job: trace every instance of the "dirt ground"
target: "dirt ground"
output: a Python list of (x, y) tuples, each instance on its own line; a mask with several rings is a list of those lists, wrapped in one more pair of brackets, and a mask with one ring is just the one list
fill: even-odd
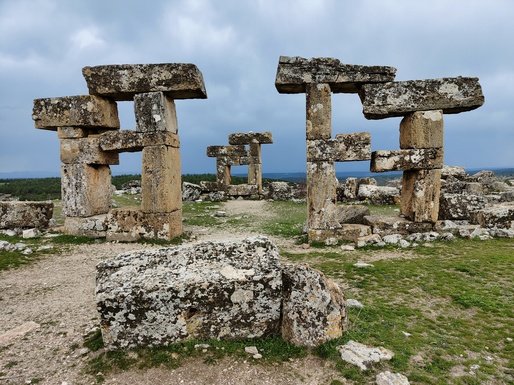
[[(115, 243), (97, 243), (99, 244), (74, 246), (71, 251), (56, 255), (50, 255), (31, 265), (14, 270), (0, 272), (0, 384), (56, 384), (61, 385), (94, 384), (95, 380), (82, 372), (92, 353), (83, 348), (83, 336), (96, 327), (98, 323), (94, 297), (95, 283), (95, 266), (100, 261), (126, 251), (153, 248), (147, 245)], [(331, 364), (311, 356), (280, 365), (263, 365), (227, 358), (214, 365), (204, 364), (201, 358), (186, 360), (183, 366), (175, 370), (153, 369), (144, 371), (133, 369), (107, 376), (104, 384), (323, 384), (329, 384), (336, 379), (344, 383), (349, 383), (337, 375)], [(236, 232), (232, 229), (230, 233), (194, 228), (195, 242), (239, 238), (253, 235), (245, 229)], [(267, 215), (262, 209), (263, 202), (233, 201), (224, 205), (223, 209), (230, 215), (241, 213), (258, 216)]]

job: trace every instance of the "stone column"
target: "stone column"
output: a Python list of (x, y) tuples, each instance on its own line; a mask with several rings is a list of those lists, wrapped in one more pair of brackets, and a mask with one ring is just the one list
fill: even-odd
[[(329, 159), (325, 160), (307, 160), (306, 174), (307, 178), (307, 195), (308, 229), (321, 229), (325, 227), (324, 209), (327, 203), (336, 203), (336, 185), (335, 165), (333, 160)], [(328, 140), (332, 137), (331, 120), (331, 92), (329, 84), (306, 84), (306, 132), (307, 148), (309, 148), (309, 142), (319, 140)]]
[(421, 111), (408, 114), (402, 120), (400, 124), (400, 149), (441, 149), (441, 155), (435, 169), (411, 170), (404, 171), (402, 179), (402, 186), (400, 214), (409, 219), (415, 222), (429, 222), (433, 223), (437, 222), (439, 209), (439, 201), (441, 181), (441, 170), (444, 163), (442, 157), (444, 124), (442, 110), (437, 110), (433, 111)]

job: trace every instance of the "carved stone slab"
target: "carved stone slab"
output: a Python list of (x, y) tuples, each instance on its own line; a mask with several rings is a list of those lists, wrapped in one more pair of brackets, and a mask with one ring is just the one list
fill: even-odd
[(161, 91), (174, 99), (187, 99), (198, 98), (203, 99), (207, 98), (203, 77), (196, 65), (187, 63), (166, 63), (160, 64), (106, 65), (91, 67), (84, 67), (82, 71), (91, 95), (101, 95), (115, 100), (122, 101), (132, 100), (135, 94)]
[(359, 94), (363, 105), (364, 116), (368, 119), (379, 119), (402, 116), (412, 112), (432, 110), (441, 110), (445, 113), (458, 113), (475, 109), (483, 105), (484, 101), (482, 90), (477, 78), (461, 77), (447, 78), (393, 82), (381, 84), (367, 84), (363, 85)]
[(387, 82), (393, 81), (397, 71), (394, 67), (380, 66), (368, 66), (343, 64), (338, 59), (328, 58), (313, 58), (309, 59), (298, 57), (294, 57), (280, 56), (275, 83), (276, 88), (279, 93), (305, 93), (305, 84), (314, 83), (319, 84), (324, 83), (329, 84), (333, 93), (357, 93), (361, 85), (366, 83)]
[(248, 151), (244, 145), (236, 145), (232, 146), (207, 146), (207, 157), (232, 156), (248, 156)]
[(443, 158), (444, 152), (442, 148), (429, 148), (427, 149), (415, 149), (393, 150), (380, 150), (372, 153), (370, 169), (371, 172), (403, 171), (408, 170), (435, 169), (441, 169), (443, 165)]
[(130, 130), (123, 130), (121, 131), (114, 131), (103, 133), (100, 137), (100, 148), (104, 151), (127, 152), (135, 152), (142, 151), (144, 147), (164, 145), (172, 147), (180, 147), (179, 136), (170, 132), (165, 131), (147, 132), (138, 132)]
[(268, 144), (272, 144), (273, 142), (272, 133), (270, 132), (254, 133), (251, 132), (247, 133), (237, 133), (229, 134), (228, 138), (229, 144), (234, 145), (241, 145), (253, 143)]
[(334, 139), (322, 140), (307, 140), (307, 161), (333, 160), (338, 162), (349, 161), (354, 161), (369, 160), (371, 157), (371, 138), (370, 134), (366, 132), (361, 133), (347, 134), (337, 134)]

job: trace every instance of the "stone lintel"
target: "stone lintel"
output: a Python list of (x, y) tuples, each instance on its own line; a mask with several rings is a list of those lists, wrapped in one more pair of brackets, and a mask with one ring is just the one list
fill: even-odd
[(100, 136), (100, 147), (103, 151), (124, 152), (135, 152), (142, 151), (145, 147), (152, 146), (158, 146), (162, 145), (176, 148), (180, 148), (180, 143), (179, 136), (168, 131), (140, 132), (129, 130), (121, 130), (123, 131), (107, 132)]
[(71, 139), (60, 139), (60, 158), (62, 163), (67, 164), (79, 164), (77, 163), (96, 165), (119, 165), (119, 155), (115, 153), (103, 151), (100, 146), (100, 137), (96, 136), (90, 136), (85, 138)]
[(244, 145), (235, 145), (231, 146), (207, 146), (207, 157), (232, 156), (248, 156), (248, 151)]
[(32, 118), (35, 123), (35, 128), (51, 130), (57, 131), (58, 127), (96, 128), (109, 129), (119, 129), (120, 125), (118, 117), (117, 105), (114, 101), (97, 96), (89, 95), (81, 95), (52, 98), (34, 99)]
[(307, 140), (307, 161), (326, 161), (330, 160), (338, 162), (351, 161), (359, 161), (371, 159), (371, 137), (369, 133), (363, 132), (364, 133), (344, 134), (337, 134), (334, 139), (322, 140)]
[(414, 233), (426, 232), (433, 231), (433, 223), (421, 222), (413, 222), (402, 217), (396, 216), (374, 215), (364, 216), (364, 223), (371, 226), (373, 234), (378, 234), (382, 236), (393, 234), (399, 234), (406, 235)]
[(229, 144), (234, 145), (242, 145), (254, 143), (265, 144), (273, 144), (272, 132), (266, 132), (258, 133), (250, 132), (248, 133), (237, 133), (229, 134), (228, 141), (229, 139)]
[(367, 83), (385, 82), (389, 82), (394, 80), (396, 73), (396, 69), (392, 67), (382, 66), (370, 66), (343, 64), (338, 59), (330, 58), (307, 58), (280, 56), (275, 82), (275, 86), (279, 93), (305, 93), (305, 84), (310, 84), (328, 83), (333, 93), (358, 93), (360, 86)]
[(173, 99), (191, 99), (198, 98), (203, 99), (207, 98), (203, 77), (196, 65), (187, 63), (165, 63), (161, 64), (137, 64), (88, 66), (83, 68), (82, 72), (87, 84), (90, 94), (103, 96), (120, 101), (128, 101), (133, 99), (135, 94), (153, 92), (163, 92)]
[(367, 84), (362, 87), (359, 94), (362, 102), (364, 116), (368, 119), (380, 119), (392, 117), (404, 116), (412, 112), (434, 110), (442, 110), (445, 114), (458, 113), (473, 110), (483, 105), (484, 101), (482, 90), (477, 78), (463, 77), (447, 78), (393, 82), (379, 84)]
[(426, 149), (415, 149), (393, 150), (380, 150), (372, 153), (370, 169), (371, 172), (403, 171), (410, 170), (433, 169), (441, 169), (443, 166), (443, 160), (444, 150), (441, 148), (428, 148)]

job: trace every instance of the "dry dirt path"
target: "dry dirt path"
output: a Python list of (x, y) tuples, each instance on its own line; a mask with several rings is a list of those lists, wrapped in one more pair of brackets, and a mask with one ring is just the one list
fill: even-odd
[[(94, 379), (84, 374), (83, 369), (91, 354), (82, 348), (83, 336), (94, 328), (98, 322), (94, 299), (95, 279), (95, 265), (102, 259), (113, 257), (122, 252), (153, 247), (147, 245), (115, 243), (98, 243), (98, 244), (74, 246), (69, 251), (59, 254), (46, 256), (37, 262), (15, 270), (0, 272), (0, 384), (55, 384), (59, 385), (94, 384)], [(277, 366), (252, 364), (228, 358), (215, 365), (206, 365), (201, 358), (186, 360), (183, 366), (175, 370), (154, 369), (143, 371), (133, 369), (107, 376), (105, 384), (296, 384), (328, 384), (336, 378), (345, 383), (328, 364), (316, 358), (310, 357)], [(264, 202), (233, 201), (225, 204), (222, 209), (230, 215), (243, 213), (257, 217), (270, 214), (263, 210)], [(241, 238), (254, 234), (246, 229), (224, 231), (195, 228), (196, 241)], [(16, 336), (14, 332), (23, 325), (29, 330)]]

